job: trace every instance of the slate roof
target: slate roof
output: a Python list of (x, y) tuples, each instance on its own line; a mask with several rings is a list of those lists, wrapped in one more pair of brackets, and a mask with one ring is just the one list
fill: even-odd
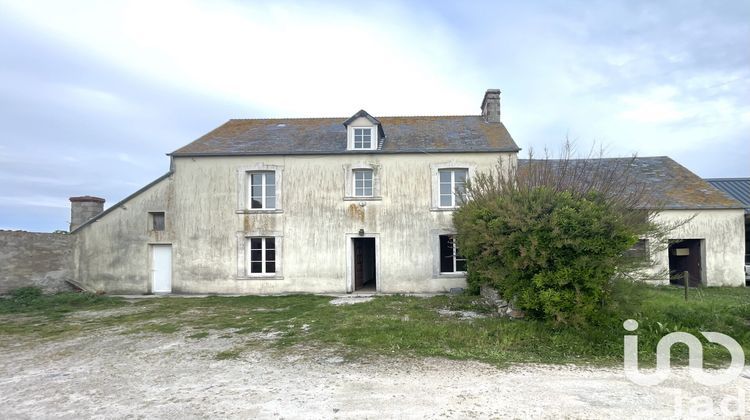
[(750, 213), (750, 178), (713, 178), (709, 179), (705, 179), (708, 183), (719, 189), (744, 205), (746, 213)]
[(416, 116), (412, 117), (378, 117), (385, 137), (380, 140), (377, 150), (359, 151), (347, 151), (347, 132), (344, 123), (348, 118), (253, 119), (232, 119), (191, 143), (173, 152), (172, 156), (290, 155), (305, 154), (406, 153), (477, 152), (516, 152), (520, 150), (502, 123), (488, 123), (480, 116)]
[[(641, 184), (648, 195), (653, 206), (665, 209), (730, 209), (743, 208), (743, 204), (727, 195), (670, 158), (665, 156), (656, 157), (618, 158), (606, 158), (601, 160), (600, 164), (605, 168), (622, 168), (628, 164), (632, 165), (629, 171), (630, 177), (637, 183)], [(546, 162), (557, 165), (560, 161), (555, 160), (525, 160), (519, 159), (519, 171), (533, 163)], [(593, 165), (586, 166), (593, 169)]]

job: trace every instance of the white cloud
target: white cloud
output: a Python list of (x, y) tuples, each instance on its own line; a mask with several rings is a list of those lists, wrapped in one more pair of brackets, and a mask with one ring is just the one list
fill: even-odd
[(77, 180), (65, 178), (56, 178), (44, 176), (35, 176), (14, 174), (4, 173), (0, 172), (0, 181), (11, 183), (36, 184), (56, 186), (78, 186), (82, 184)]
[(0, 206), (17, 207), (35, 207), (58, 208), (69, 208), (69, 203), (65, 198), (48, 196), (34, 195), (29, 196), (0, 196)]
[[(348, 116), (363, 107), (377, 116), (416, 114), (476, 114), (485, 88), (500, 88), (503, 92), (503, 120), (521, 148), (556, 148), (568, 133), (584, 151), (593, 140), (608, 147), (610, 154), (671, 155), (701, 175), (746, 176), (750, 127), (750, 23), (750, 7), (725, 1), (708, 9), (697, 3), (643, 3), (624, 0), (581, 4), (542, 1), (470, 5), (460, 2), (410, 3), (397, 0), (373, 3), (201, 0), (130, 1), (54, 0), (18, 1), (0, 0), (0, 58), (6, 60), (0, 71), (0, 162), (6, 173), (33, 178), (4, 179), (0, 207), (12, 207), (13, 220), (22, 220), (27, 212), (20, 205), (54, 203), (56, 217), (65, 220), (68, 195), (99, 194), (113, 203), (167, 170), (163, 152), (174, 150), (229, 118), (258, 117)], [(73, 188), (61, 184), (78, 181), (84, 185)]]
[(457, 82), (471, 80), (473, 71), (464, 67), (460, 48), (443, 26), (430, 21), (428, 12), (413, 16), (404, 9), (387, 5), (360, 11), (324, 6), (313, 7), (282, 3), (252, 3), (167, 1), (99, 2), (84, 1), (64, 2), (11, 2), (11, 10), (56, 37), (140, 75), (208, 95), (243, 101), (272, 114), (295, 115), (346, 114), (362, 107), (377, 113), (475, 113), (483, 87), (468, 92)]
[(619, 113), (620, 118), (629, 121), (648, 124), (660, 124), (677, 122), (685, 119), (691, 116), (691, 113), (686, 109), (684, 105), (674, 101), (679, 92), (674, 86), (661, 86), (639, 94), (624, 95), (619, 98), (619, 100), (625, 109)]
[(132, 111), (132, 107), (121, 98), (114, 94), (106, 91), (85, 86), (67, 85), (60, 85), (56, 87), (60, 94), (58, 101), (68, 107), (74, 106), (83, 109), (89, 113), (97, 113), (104, 112), (124, 114)]

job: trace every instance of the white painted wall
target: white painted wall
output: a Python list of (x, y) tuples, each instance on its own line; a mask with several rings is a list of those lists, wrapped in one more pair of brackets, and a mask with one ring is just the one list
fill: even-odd
[[(668, 239), (704, 239), (702, 252), (705, 256), (703, 263), (703, 268), (705, 276), (704, 285), (709, 286), (744, 286), (745, 282), (744, 273), (744, 245), (745, 241), (744, 218), (744, 209), (723, 209), (719, 210), (667, 210), (660, 212), (655, 219), (669, 227), (688, 220), (688, 222), (676, 228), (668, 235)], [(651, 258), (654, 266), (646, 271), (648, 279), (660, 284), (669, 284), (668, 273), (669, 264), (666, 246), (651, 242)]]
[[(174, 290), (186, 292), (253, 293), (302, 292), (345, 292), (347, 285), (347, 237), (363, 229), (368, 234), (377, 234), (379, 239), (379, 290), (386, 292), (415, 292), (442, 291), (466, 285), (463, 278), (433, 276), (433, 257), (430, 230), (452, 228), (452, 211), (431, 211), (432, 196), (431, 165), (445, 163), (470, 161), (483, 170), (493, 168), (501, 154), (368, 154), (321, 156), (181, 158), (175, 158), (175, 199), (173, 203), (174, 223), (180, 228), (174, 249), (175, 257)], [(243, 171), (255, 162), (276, 166), (283, 171), (283, 206), (280, 213), (243, 213), (234, 200), (239, 191), (237, 171)], [(238, 269), (238, 244), (245, 235), (279, 234), (283, 235), (283, 279), (255, 279), (242, 276)], [(361, 161), (378, 167), (381, 200), (364, 201), (364, 207), (356, 200), (345, 200), (344, 168)], [(514, 154), (505, 154), (504, 159), (515, 159)]]
[[(466, 285), (463, 276), (441, 275), (436, 269), (437, 235), (452, 232), (452, 212), (434, 208), (435, 170), (444, 167), (470, 167), (470, 174), (492, 169), (500, 158), (515, 166), (515, 154), (468, 153), (444, 154), (375, 154), (358, 153), (346, 155), (299, 156), (174, 158), (174, 174), (149, 188), (100, 219), (76, 232), (75, 274), (78, 281), (95, 289), (112, 293), (149, 293), (151, 287), (149, 279), (149, 244), (172, 244), (173, 254), (172, 290), (176, 293), (236, 293), (345, 292), (351, 277), (347, 271), (349, 239), (361, 229), (378, 238), (378, 283), (381, 292), (439, 292)], [(711, 210), (687, 211), (667, 210), (658, 219), (669, 224), (696, 215), (694, 219), (672, 232), (671, 239), (705, 239), (705, 282), (710, 286), (739, 286), (744, 284), (744, 222), (742, 210)], [(266, 213), (247, 211), (244, 197), (247, 169), (277, 169), (281, 209)], [(244, 274), (246, 238), (250, 235), (277, 236), (279, 275), (272, 278), (252, 278)], [(365, 201), (346, 197), (346, 170), (366, 164), (378, 169), (379, 197)], [(656, 265), (648, 274), (656, 282), (667, 282), (668, 257), (666, 250), (651, 252)], [(148, 211), (166, 211), (166, 231), (153, 233), (148, 226)]]
[[(112, 209), (110, 213), (74, 233), (76, 244), (74, 251), (74, 277), (76, 281), (95, 290), (111, 293), (151, 293), (150, 268), (150, 244), (171, 244), (175, 237), (175, 226), (172, 220), (172, 213), (169, 207), (174, 194), (172, 176), (159, 182), (131, 199)], [(148, 212), (165, 212), (165, 231), (155, 232), (150, 230)]]
[[(439, 292), (466, 285), (463, 276), (442, 276), (433, 270), (437, 256), (433, 251), (436, 233), (452, 230), (452, 212), (433, 208), (433, 173), (438, 167), (471, 165), (477, 171), (490, 170), (502, 156), (506, 166), (515, 164), (515, 153), (375, 154), (357, 153), (348, 155), (174, 158), (174, 175), (124, 204), (127, 209), (119, 209), (78, 232), (80, 246), (79, 281), (108, 292), (148, 293), (148, 243), (172, 243), (173, 254), (172, 290), (176, 293), (270, 293), (293, 292), (345, 292), (349, 281), (347, 251), (349, 238), (361, 229), (378, 237), (378, 284), (381, 292)], [(246, 187), (245, 172), (254, 168), (274, 168), (281, 173), (280, 191), (282, 207), (276, 211), (264, 213), (246, 210), (242, 196)], [(244, 275), (244, 238), (250, 235), (278, 236), (281, 274), (273, 278), (254, 278)], [(364, 201), (345, 197), (346, 169), (365, 163), (376, 167), (381, 198)], [(157, 239), (146, 229), (147, 212), (162, 208), (167, 214), (167, 230)]]

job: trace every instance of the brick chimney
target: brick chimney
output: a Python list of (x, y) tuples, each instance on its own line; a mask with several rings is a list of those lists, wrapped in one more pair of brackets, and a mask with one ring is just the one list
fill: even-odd
[(71, 203), (71, 212), (70, 231), (72, 231), (84, 223), (103, 211), (105, 200), (102, 198), (90, 196), (81, 196), (77, 197), (70, 197), (69, 199)]
[(498, 89), (488, 89), (485, 94), (481, 105), (482, 115), (487, 122), (494, 123), (501, 123), (500, 93), (502, 92)]

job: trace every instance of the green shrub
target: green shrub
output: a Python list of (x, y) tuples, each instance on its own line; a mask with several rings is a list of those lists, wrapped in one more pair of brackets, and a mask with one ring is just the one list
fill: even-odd
[(469, 202), (454, 214), (454, 223), (458, 232), (458, 246), (468, 262), (470, 288), (477, 288), (479, 283), (490, 283), (505, 297), (513, 299), (515, 305), (534, 318), (549, 319), (562, 323), (582, 324), (593, 319), (608, 297), (611, 280), (622, 253), (633, 245), (637, 238), (616, 210), (603, 195), (592, 192), (579, 196), (568, 191), (554, 191), (548, 188), (541, 187), (525, 190), (514, 190), (487, 200)]

